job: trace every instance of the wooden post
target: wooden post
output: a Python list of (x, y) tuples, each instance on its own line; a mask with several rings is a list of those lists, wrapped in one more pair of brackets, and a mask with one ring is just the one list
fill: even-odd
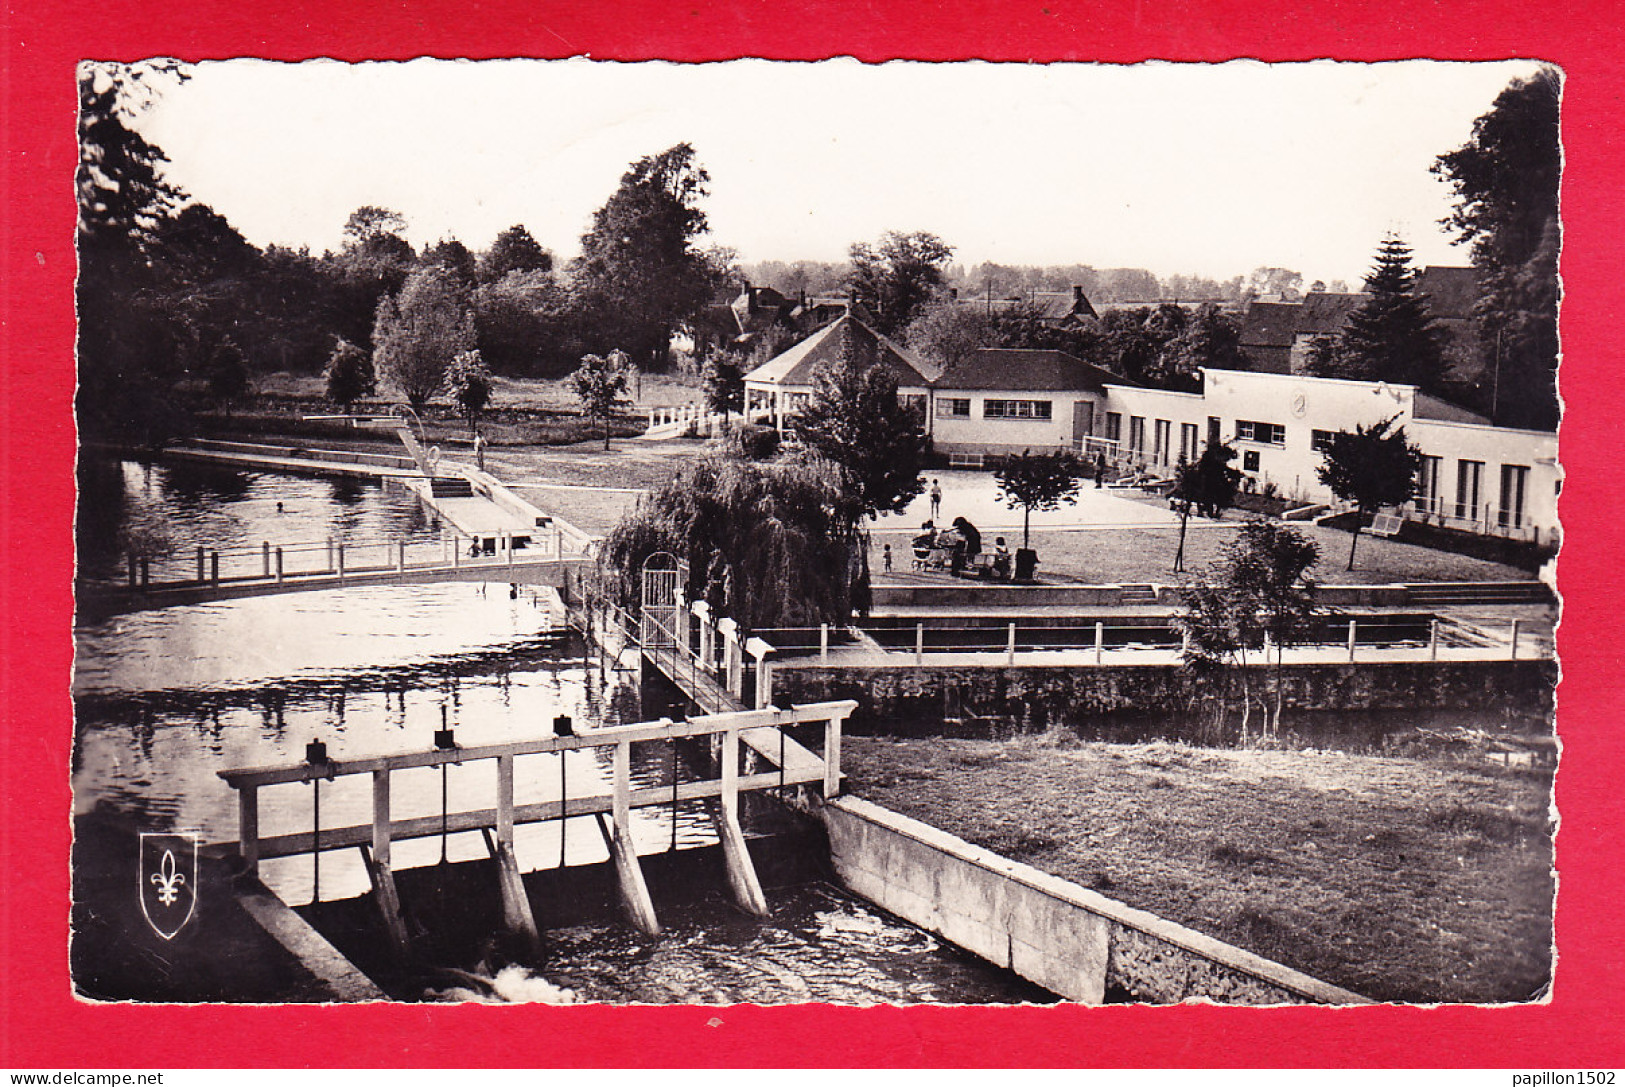
[(257, 786), (248, 785), (239, 788), (239, 853), (244, 862), (246, 875), (257, 876), (259, 848)]
[(660, 928), (633, 843), (630, 828), (630, 743), (622, 741), (616, 745), (613, 762), (612, 797), (613, 832), (611, 851), (615, 863), (624, 905), (633, 924), (649, 936), (660, 936)]
[(142, 556), (139, 561), (140, 565), (140, 575), (141, 587), (144, 589), (150, 587), (150, 559), (146, 556)]
[(1515, 618), (1511, 620), (1510, 627), (1509, 644), (1510, 650), (1509, 659), (1516, 660), (1518, 652), (1518, 645), (1521, 628), (1521, 620)]
[(564, 535), (561, 529), (556, 527), (554, 531), (554, 552), (557, 559), (562, 560), (564, 552)]
[(769, 654), (773, 653), (775, 648), (759, 638), (753, 637), (747, 641), (744, 648), (752, 655), (756, 664), (756, 685), (754, 703), (754, 708), (761, 709), (769, 708), (771, 704), (772, 666), (768, 659)]
[(738, 779), (739, 737), (737, 729), (731, 728), (721, 735), (721, 780), (720, 813), (715, 822), (724, 851), (724, 858), (731, 889), (738, 905), (747, 912), (760, 916), (768, 916), (767, 905), (744, 839), (738, 818)]
[(690, 609), (699, 622), (698, 653), (701, 668), (711, 669), (714, 658), (714, 635), (709, 604), (702, 600), (691, 603)]
[(373, 771), (373, 816), (371, 854), (368, 860), (368, 870), (390, 943), (398, 956), (404, 958), (409, 951), (409, 941), (391, 865), (392, 828), (390, 810), (390, 772), (387, 768)]
[(1438, 640), (1439, 626), (1438, 619), (1430, 619), (1429, 626), (1429, 659), (1435, 662), (1438, 658), (1439, 638)]
[(514, 560), (514, 538), (512, 532), (504, 532), (504, 538), (506, 557), (506, 563), (508, 570), (511, 576)]
[(1008, 624), (1007, 649), (1007, 666), (1013, 667), (1015, 662), (1016, 647), (1017, 641), (1017, 625), (1014, 621)]
[[(326, 539), (326, 570), (330, 573), (335, 572), (336, 568), (334, 555), (335, 541), (331, 536)], [(269, 576), (269, 570), (267, 567), (267, 576)]]
[(461, 544), (461, 537), (459, 533), (454, 532), (449, 534), (451, 545), (450, 549), (451, 559), (451, 565), (455, 568), (460, 566), (460, 561), (462, 549)]
[(826, 800), (831, 799), (839, 794), (840, 784), (841, 716), (833, 716), (826, 722), (824, 754), (824, 772), (823, 795)]
[(397, 571), (401, 573), (405, 572), (406, 558), (405, 560), (406, 545), (404, 540), (397, 540)]
[(820, 624), (819, 660), (821, 665), (827, 665), (828, 661), (829, 641), (829, 626), (827, 622)]
[(284, 553), (282, 547), (278, 546), (275, 551), (275, 578), (277, 583), (280, 584), (284, 582)]
[(210, 560), (210, 581), (213, 586), (218, 587), (220, 578), (219, 571), (219, 551), (211, 551)]
[(915, 651), (915, 663), (917, 667), (923, 666), (923, 623), (917, 623), (916, 628)]
[(268, 579), (271, 574), (270, 563), (270, 546), (268, 541), (262, 541), (262, 575)]
[(1347, 638), (1348, 648), (1348, 657), (1351, 664), (1355, 661), (1356, 651), (1357, 625), (1357, 620), (1351, 619), (1348, 625), (1348, 634)]
[(205, 580), (205, 548), (200, 545), (196, 547), (196, 581), (202, 584)]
[[(504, 927), (510, 932), (521, 936), (534, 947), (539, 947), (539, 933), (518, 866), (514, 846), (514, 755), (504, 754), (497, 758), (497, 815), (495, 853), (503, 912)], [(561, 804), (561, 834), (563, 825)]]
[(128, 569), (128, 577), (129, 587), (134, 588), (138, 584), (137, 565), (136, 553), (132, 550), (127, 553)]
[(342, 543), (336, 544), (336, 567), (338, 579), (342, 585), (345, 573), (344, 548)]
[(1095, 664), (1100, 665), (1103, 661), (1104, 631), (1104, 625), (1102, 620), (1095, 623), (1095, 639), (1094, 643), (1095, 653)]

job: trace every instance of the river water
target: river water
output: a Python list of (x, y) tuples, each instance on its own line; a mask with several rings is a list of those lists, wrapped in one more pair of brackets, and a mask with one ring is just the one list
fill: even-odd
[[(340, 759), (428, 748), (444, 722), (465, 746), (550, 735), (554, 716), (568, 713), (580, 728), (643, 719), (634, 657), (619, 663), (584, 654), (581, 642), (560, 635), (563, 618), (551, 594), (512, 593), (506, 584), (457, 583), (404, 588), (376, 587), (255, 598), (129, 614), (76, 630), (74, 784), (75, 811), (101, 810), (142, 830), (189, 832), (206, 842), (236, 839), (236, 796), (216, 775), (224, 769), (298, 762), (314, 738)], [(546, 976), (588, 1001), (778, 1002), (782, 1001), (1010, 1003), (1045, 995), (830, 887), (803, 887), (771, 895), (775, 916), (764, 922), (706, 906), (661, 910), (667, 935), (651, 942), (612, 922), (549, 933)], [(318, 480), (204, 467), (91, 463), (81, 469), (80, 565), (89, 577), (118, 578), (127, 548), (170, 552), (182, 565), (195, 547), (287, 546), (335, 537), (352, 546), (434, 538), (439, 530), (410, 497), (351, 480)], [(397, 772), (391, 789), (395, 819), (438, 815), (444, 795), (451, 808), (492, 804), (495, 764)], [(263, 861), (262, 879), (294, 905), (361, 895), (369, 886), (356, 850), (324, 854), (318, 871), (309, 857)], [(607, 749), (516, 760), (516, 802), (557, 799), (561, 786), (571, 796), (607, 791)], [(516, 852), (526, 870), (603, 861), (608, 853), (591, 819), (516, 828)], [(675, 815), (648, 808), (635, 813), (634, 838), (643, 852), (715, 842), (706, 811), (690, 804)], [(295, 784), (261, 790), (262, 835), (310, 830), (312, 787)], [(360, 775), (321, 786), (322, 826), (361, 824), (370, 820), (370, 782)], [(485, 857), (485, 845), (477, 833), (396, 844), (397, 868)], [(634, 748), (633, 775), (638, 785), (669, 784), (685, 767), (650, 744)]]

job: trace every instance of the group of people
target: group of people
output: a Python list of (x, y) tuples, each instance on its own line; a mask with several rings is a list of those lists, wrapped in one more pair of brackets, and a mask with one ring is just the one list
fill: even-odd
[(996, 537), (994, 547), (985, 564), (976, 562), (982, 551), (982, 537), (980, 531), (963, 516), (955, 517), (948, 528), (938, 531), (933, 520), (928, 520), (921, 525), (921, 533), (912, 540), (915, 569), (940, 568), (946, 566), (956, 577), (973, 565), (984, 566), (994, 578), (1007, 579), (1011, 574), (1010, 553), (1003, 537)]

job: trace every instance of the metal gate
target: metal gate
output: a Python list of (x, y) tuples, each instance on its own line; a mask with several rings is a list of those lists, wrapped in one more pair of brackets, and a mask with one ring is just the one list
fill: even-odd
[(646, 648), (675, 648), (678, 617), (677, 593), (685, 573), (683, 566), (672, 553), (661, 551), (651, 555), (643, 562), (640, 608), (640, 644)]

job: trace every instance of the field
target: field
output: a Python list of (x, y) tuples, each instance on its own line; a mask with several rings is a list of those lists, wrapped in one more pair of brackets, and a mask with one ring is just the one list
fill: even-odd
[(850, 737), (843, 743), (849, 791), (1005, 855), (1380, 1001), (1496, 1003), (1539, 999), (1550, 977), (1553, 893), (1549, 770), (1446, 759), (1358, 756), (1325, 751), (1196, 748), (1164, 743), (1121, 745), (1078, 741), (1065, 733), (1002, 741)]

